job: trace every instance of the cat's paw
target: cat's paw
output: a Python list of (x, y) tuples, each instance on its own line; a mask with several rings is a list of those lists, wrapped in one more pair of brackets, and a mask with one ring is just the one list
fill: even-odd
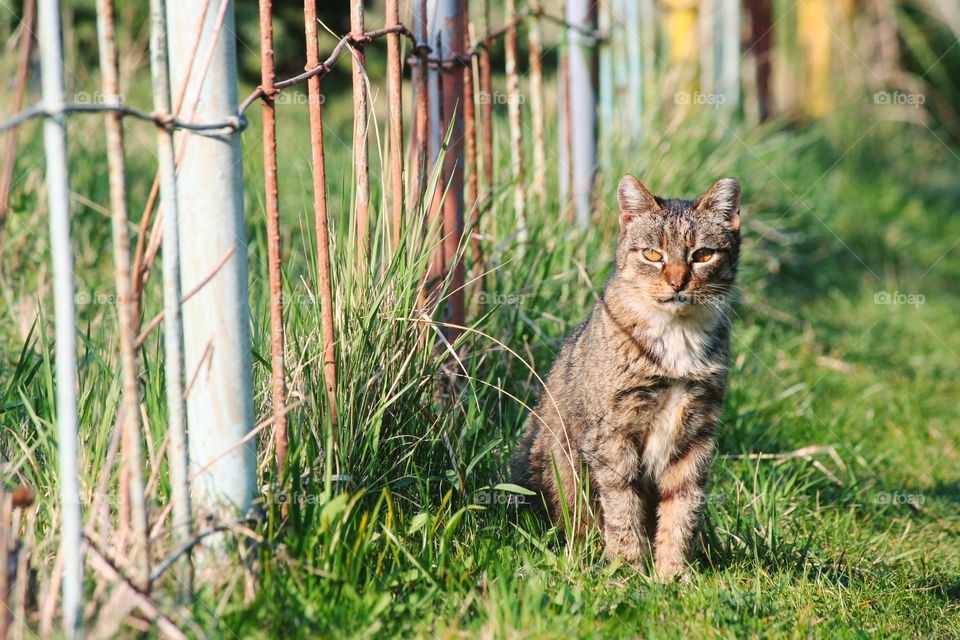
[(682, 562), (656, 562), (655, 567), (655, 572), (658, 579), (662, 582), (670, 582), (678, 579), (689, 583), (690, 577), (686, 565)]
[(635, 536), (626, 536), (622, 537), (608, 537), (605, 548), (605, 554), (609, 560), (613, 560), (619, 558), (631, 565), (639, 567), (645, 565), (652, 556), (652, 549), (649, 541), (644, 538), (639, 539)]

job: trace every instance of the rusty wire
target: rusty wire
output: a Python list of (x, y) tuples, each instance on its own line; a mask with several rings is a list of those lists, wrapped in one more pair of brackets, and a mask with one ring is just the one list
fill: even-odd
[(181, 129), (209, 135), (221, 135), (228, 132), (239, 132), (245, 130), (248, 125), (247, 119), (241, 113), (231, 116), (220, 122), (200, 123), (185, 121), (169, 115), (152, 112), (148, 112), (121, 104), (64, 103), (60, 108), (49, 109), (39, 105), (27, 109), (0, 123), (0, 133), (35, 118), (56, 118), (73, 113), (101, 113), (116, 112), (123, 116), (131, 117), (149, 122), (166, 129)]
[[(412, 56), (407, 62), (412, 65), (419, 63), (422, 52), (433, 53), (433, 48), (422, 42), (418, 42), (413, 32), (406, 25), (400, 24), (365, 32), (360, 35), (347, 34), (339, 40), (327, 58), (301, 74), (274, 83), (272, 88), (258, 87), (240, 103), (237, 114), (226, 118), (222, 122), (200, 123), (187, 121), (165, 114), (150, 112), (120, 104), (65, 103), (60, 108), (52, 110), (39, 105), (23, 110), (0, 123), (0, 133), (35, 118), (52, 117), (76, 113), (102, 113), (111, 112), (152, 123), (159, 127), (184, 130), (213, 136), (244, 131), (249, 125), (244, 113), (256, 100), (274, 96), (283, 90), (306, 81), (315, 76), (321, 77), (330, 73), (340, 56), (350, 48), (364, 45), (392, 34), (401, 34), (413, 43)], [(477, 56), (493, 42), (521, 24), (526, 18), (534, 16), (575, 31), (597, 42), (606, 41), (606, 35), (569, 22), (560, 17), (527, 7), (516, 14), (512, 20), (487, 34), (465, 51), (443, 59), (427, 57), (429, 66), (464, 66)]]

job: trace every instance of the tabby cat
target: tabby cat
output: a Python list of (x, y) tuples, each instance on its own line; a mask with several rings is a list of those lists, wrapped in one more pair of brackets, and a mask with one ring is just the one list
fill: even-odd
[(665, 580), (684, 570), (702, 514), (707, 488), (707, 473), (714, 449), (714, 436), (725, 395), (730, 337), (729, 298), (735, 281), (740, 245), (740, 186), (736, 179), (724, 178), (696, 200), (665, 199), (655, 196), (629, 174), (619, 182), (620, 231), (616, 251), (615, 271), (589, 317), (564, 344), (547, 379), (545, 391), (510, 462), (513, 482), (537, 492), (554, 522), (561, 524), (570, 516), (577, 535), (595, 522), (601, 527), (608, 557), (620, 557), (642, 569), (651, 558), (657, 576)]

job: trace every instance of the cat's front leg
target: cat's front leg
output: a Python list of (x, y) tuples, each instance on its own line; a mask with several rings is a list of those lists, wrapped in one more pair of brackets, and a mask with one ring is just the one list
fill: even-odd
[(654, 544), (656, 575), (662, 580), (669, 579), (683, 571), (699, 524), (706, 496), (707, 469), (713, 452), (713, 438), (704, 438), (693, 444), (665, 469), (657, 482), (660, 498), (658, 510), (657, 527)]
[(639, 456), (635, 442), (630, 438), (618, 434), (605, 437), (587, 457), (591, 472), (602, 510), (605, 551), (609, 558), (621, 557), (632, 565), (641, 565), (651, 554), (651, 545), (644, 528), (645, 518), (645, 504), (635, 487), (639, 469)]

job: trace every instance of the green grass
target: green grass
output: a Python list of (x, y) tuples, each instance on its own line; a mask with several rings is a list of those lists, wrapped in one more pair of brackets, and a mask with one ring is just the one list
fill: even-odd
[[(330, 104), (329, 179), (334, 220), (339, 382), (339, 471), (351, 481), (334, 483), (329, 463), (332, 438), (319, 359), (319, 309), (314, 299), (312, 213), (305, 110), (292, 104), (280, 116), (281, 184), (290, 396), (301, 404), (291, 412), (290, 466), (278, 480), (267, 433), (261, 440), (262, 486), (281, 487), (292, 500), (284, 522), (274, 490), (265, 491), (257, 535), (215, 587), (198, 591), (189, 613), (213, 637), (405, 637), (955, 637), (960, 635), (960, 482), (960, 398), (959, 251), (960, 160), (925, 128), (875, 120), (876, 115), (853, 106), (803, 128), (776, 123), (756, 129), (697, 112), (676, 132), (635, 143), (605, 146), (595, 225), (582, 232), (569, 226), (557, 202), (530, 209), (530, 246), (515, 244), (505, 136), (497, 150), (499, 185), (493, 210), (483, 220), (489, 275), (469, 288), (462, 366), (454, 366), (414, 320), (415, 283), (425, 257), (410, 246), (396, 258), (385, 251), (379, 226), (369, 281), (359, 285), (351, 268), (349, 149), (336, 141), (350, 138), (343, 105)], [(508, 457), (544, 374), (563, 337), (584, 318), (609, 272), (616, 227), (612, 185), (627, 171), (663, 195), (695, 195), (724, 175), (738, 176), (744, 184), (745, 245), (735, 323), (732, 372), (701, 548), (689, 581), (663, 585), (604, 558), (598, 537), (575, 543), (496, 500)], [(50, 579), (57, 522), (49, 274), (38, 138), (35, 130), (21, 153), (0, 275), (0, 446), (6, 483), (24, 482), (38, 489), (36, 565), (41, 584)], [(95, 491), (118, 401), (115, 311), (109, 303), (80, 306), (80, 392), (85, 500)], [(257, 417), (270, 415), (269, 320), (257, 121), (244, 136)], [(74, 221), (78, 290), (96, 296), (112, 292), (107, 219), (79, 205)], [(161, 344), (155, 335), (143, 349), (142, 399), (149, 419), (148, 470), (160, 470), (154, 505), (166, 504), (165, 463), (157, 460), (165, 425)], [(88, 159), (101, 140), (75, 126), (72, 190), (98, 203), (107, 202), (106, 164)], [(131, 210), (139, 212), (152, 172), (149, 128), (131, 134)], [(748, 454), (780, 454), (815, 445), (825, 447), (809, 458), (753, 459)], [(924, 296), (920, 304), (877, 304), (883, 292)], [(174, 582), (167, 576), (156, 588), (160, 603), (171, 602)], [(159, 286), (148, 286), (148, 312), (159, 308)], [(255, 592), (244, 588), (247, 573), (260, 578)]]

